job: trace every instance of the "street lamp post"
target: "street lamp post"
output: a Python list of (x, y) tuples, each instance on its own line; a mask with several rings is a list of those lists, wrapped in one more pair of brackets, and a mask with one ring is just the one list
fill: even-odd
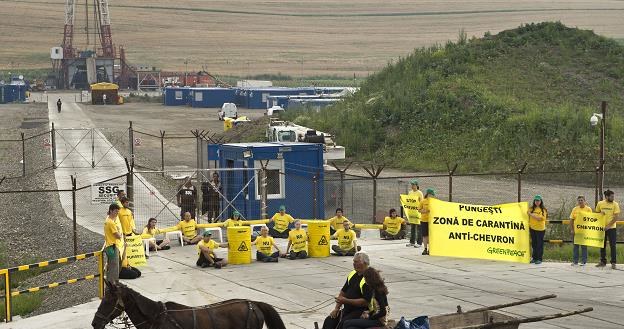
[(606, 119), (606, 114), (607, 102), (602, 100), (601, 107), (601, 113), (594, 113), (590, 119), (590, 123), (592, 126), (596, 126), (600, 120), (600, 151), (599, 155), (598, 176), (598, 195), (596, 201), (604, 199), (602, 194), (604, 187), (604, 176), (605, 154), (605, 141)]

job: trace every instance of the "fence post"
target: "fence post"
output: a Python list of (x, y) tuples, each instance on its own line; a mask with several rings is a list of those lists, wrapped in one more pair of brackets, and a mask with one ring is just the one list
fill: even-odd
[(517, 202), (521, 202), (522, 198), (521, 185), (522, 187), (522, 175), (528, 163), (526, 161), (520, 169), (518, 169), (517, 176), (517, 188), (518, 186), (517, 195)]
[(134, 154), (134, 136), (133, 125), (132, 121), (129, 121), (128, 135), (129, 137), (129, 154), (131, 158), (130, 162), (133, 167), (134, 165), (134, 161), (135, 157)]
[(373, 178), (373, 211), (372, 222), (374, 225), (376, 221), (377, 201), (377, 179), (378, 177), (381, 173), (385, 166), (386, 165), (381, 165), (377, 167), (375, 165), (371, 165), (370, 168), (364, 167), (365, 171)]
[(92, 158), (92, 168), (95, 168), (95, 145), (94, 147), (95, 141), (95, 128), (91, 128), (91, 138), (92, 146), (91, 144)]
[(451, 202), (453, 201), (453, 176), (455, 171), (456, 171), (458, 164), (455, 164), (453, 168), (451, 169), (447, 162), (447, 167), (449, 175), (449, 194), (448, 201)]
[(26, 164), (25, 145), (25, 135), (22, 131), (21, 135), (22, 149), (22, 177), (25, 177), (26, 175)]
[(267, 181), (266, 168), (268, 164), (269, 160), (266, 160), (266, 162), (262, 161), (260, 161), (261, 168), (260, 171), (260, 177), (261, 199), (261, 219), (266, 219), (268, 218), (267, 209)]
[(51, 124), (51, 141), (52, 155), (53, 169), (56, 169), (56, 151), (55, 132), (55, 126), (53, 122)]
[(352, 165), (353, 161), (351, 161), (342, 169), (341, 170), (335, 162), (331, 162), (331, 165), (339, 172), (340, 176), (340, 180), (339, 201), (339, 207), (344, 210), (344, 200), (345, 184), (344, 179), (345, 181), (346, 172), (349, 168)]
[(5, 283), (4, 281), (5, 289), (5, 320), (7, 323), (12, 321), (11, 308), (12, 304), (11, 297), (10, 278), (10, 274), (7, 269), (5, 273), (4, 271), (5, 279)]
[(160, 132), (161, 146), (161, 164), (162, 176), (164, 177), (165, 164), (164, 153), (164, 143), (165, 131), (161, 130)]
[(595, 201), (594, 205), (595, 207), (600, 200), (600, 193), (603, 191), (599, 191), (600, 177), (600, 167), (596, 167), (595, 170)]
[(99, 277), (98, 284), (99, 298), (103, 300), (104, 294), (104, 273), (103, 266), (104, 268), (103, 254), (103, 250), (101, 250), (98, 256), (98, 269)]
[(128, 173), (126, 175), (126, 195), (131, 205), (133, 205), (133, 199), (134, 201), (133, 194), (134, 196), (133, 189), (133, 164), (130, 164), (127, 158), (124, 158)]
[(76, 178), (72, 175), (71, 177), (70, 175), (72, 186), (72, 209), (73, 231), (73, 247), (74, 255), (78, 255), (77, 240), (77, 217), (76, 196)]

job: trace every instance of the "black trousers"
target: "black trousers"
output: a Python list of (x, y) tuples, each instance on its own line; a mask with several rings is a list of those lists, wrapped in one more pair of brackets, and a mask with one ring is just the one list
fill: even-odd
[(333, 245), (331, 248), (333, 251), (339, 255), (344, 256), (352, 256), (358, 251), (362, 250), (361, 249), (361, 246), (358, 246), (356, 251), (355, 247), (348, 250), (344, 250), (342, 249), (337, 245)]
[(530, 233), (532, 252), (532, 259), (535, 261), (542, 261), (543, 256), (544, 242), (545, 231), (539, 231), (531, 229), (530, 228)]
[(355, 310), (345, 314), (342, 309), (336, 318), (332, 318), (329, 316), (325, 319), (323, 324), (322, 329), (342, 329), (347, 327), (344, 327), (344, 322), (353, 319), (359, 319), (364, 311), (360, 310)]
[(397, 234), (393, 235), (389, 234), (387, 231), (383, 230), (381, 232), (381, 237), (385, 239), (392, 240), (404, 239), (406, 234), (406, 231), (402, 229)]
[(346, 329), (365, 329), (375, 327), (382, 327), (386, 326), (379, 321), (380, 320), (363, 319), (359, 318), (361, 319), (352, 319), (345, 321), (344, 320), (343, 328)]
[(617, 232), (617, 228), (613, 228), (605, 230), (605, 234), (604, 247), (600, 251), (600, 257), (602, 263), (606, 263), (606, 256), (607, 240), (609, 241), (610, 255), (610, 264), (616, 264), (616, 250)]
[(297, 259), (304, 259), (308, 257), (308, 255), (306, 251), (304, 250), (298, 252), (290, 251), (288, 258), (292, 260)]
[(283, 232), (279, 232), (273, 228), (269, 228), (269, 235), (273, 237), (274, 238), (282, 238), (287, 239), (289, 235), (290, 230), (288, 229), (287, 229)]
[(223, 258), (212, 257), (208, 258), (205, 256), (203, 252), (200, 252), (198, 259), (196, 262), (196, 265), (199, 266), (205, 265), (210, 266), (214, 264), (223, 260)]
[(264, 259), (271, 258), (279, 258), (279, 252), (277, 252), (277, 251), (270, 255), (267, 255), (259, 251), (257, 251), (256, 254), (256, 260), (259, 261), (263, 261)]

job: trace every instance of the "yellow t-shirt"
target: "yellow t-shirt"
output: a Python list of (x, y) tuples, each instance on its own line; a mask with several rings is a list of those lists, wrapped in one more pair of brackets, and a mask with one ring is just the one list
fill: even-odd
[(329, 220), (331, 228), (332, 228), (335, 230), (343, 229), (343, 222), (346, 221), (350, 223), (350, 226), (352, 229), (353, 225), (347, 218), (343, 216), (339, 218), (336, 216), (333, 217), (329, 219)]
[(281, 233), (285, 231), (288, 227), (289, 224), (294, 222), (294, 218), (288, 214), (281, 215), (280, 213), (276, 213), (271, 219), (275, 222), (274, 228), (275, 230)]
[[(569, 218), (572, 220), (576, 220), (576, 217), (579, 212), (581, 212), (585, 211), (590, 212), (592, 211), (591, 207), (590, 207), (586, 205), (582, 208), (581, 208), (578, 206), (574, 207), (572, 210)], [(573, 231), (575, 228), (574, 224), (572, 227)]]
[(150, 235), (153, 239), (156, 235), (163, 233), (164, 232), (157, 228), (149, 229), (146, 226), (143, 230), (142, 234), (146, 235)]
[(288, 238), (291, 243), (291, 250), (295, 252), (306, 251), (307, 253), (307, 234), (305, 230), (301, 229), (298, 230), (296, 229), (289, 231), (289, 238)]
[(118, 215), (120, 222), (122, 226), (122, 230), (124, 235), (131, 234), (136, 228), (135, 223), (132, 212), (130, 209), (126, 208), (121, 208)]
[[(546, 208), (542, 214), (542, 209), (538, 207), (537, 207), (531, 212), (541, 217), (543, 219), (541, 220), (537, 220), (530, 216), (529, 217), (529, 227), (534, 230), (539, 231), (544, 231), (545, 229), (547, 216), (547, 212)], [(530, 207), (528, 211), (531, 211)]]
[(212, 250), (213, 251), (219, 248), (219, 244), (214, 240), (211, 239), (209, 242), (206, 242), (202, 239), (203, 240), (199, 241), (196, 247), (198, 254), (198, 256), (201, 252), (200, 246), (203, 246), (208, 248)]
[(347, 231), (343, 229), (338, 229), (334, 235), (337, 239), (338, 245), (340, 249), (345, 250), (349, 250), (353, 248), (353, 242), (357, 240), (355, 231), (353, 230), (349, 230)]
[[(428, 198), (423, 198), (420, 204), (420, 209), (428, 211), (429, 209), (429, 203), (430, 199)], [(423, 222), (428, 222), (429, 220), (430, 215), (427, 211), (427, 213), (421, 213), (421, 216), (420, 221)]]
[(106, 248), (112, 245), (117, 245), (120, 241), (122, 239), (118, 239), (115, 237), (115, 233), (121, 233), (118, 229), (118, 228), (114, 220), (109, 217), (107, 217), (105, 221), (104, 228), (104, 232)]
[(420, 204), (424, 198), (424, 196), (422, 192), (423, 191), (418, 190), (414, 191), (410, 189), (409, 193), (408, 191), (408, 195), (409, 195), (416, 198)]
[(196, 229), (197, 231), (195, 220), (192, 219), (187, 222), (183, 220), (179, 222), (177, 226), (178, 230), (180, 230), (184, 236), (190, 239), (195, 237), (197, 234)]
[(223, 222), (223, 227), (227, 228), (228, 227), (236, 227), (244, 225), (242, 220), (227, 219), (227, 220)]
[(406, 222), (403, 218), (399, 217), (392, 218), (390, 217), (385, 217), (383, 224), (384, 225), (386, 226), (386, 232), (392, 235), (396, 235), (400, 230), (402, 224)]
[[(620, 208), (618, 203), (614, 201), (612, 202), (607, 202), (606, 200), (602, 200), (597, 203), (596, 208), (596, 212), (600, 212), (604, 211), (606, 215), (605, 218), (605, 225), (609, 223), (612, 219), (613, 221), (614, 216), (620, 214)], [(608, 229), (616, 228), (617, 224), (618, 223), (614, 223), (614, 224), (607, 227), (605, 228)]]
[(257, 250), (264, 254), (268, 256), (272, 254), (272, 248), (274, 244), (274, 241), (273, 237), (269, 236), (265, 237), (261, 236), (258, 236), (254, 242), (257, 248)]

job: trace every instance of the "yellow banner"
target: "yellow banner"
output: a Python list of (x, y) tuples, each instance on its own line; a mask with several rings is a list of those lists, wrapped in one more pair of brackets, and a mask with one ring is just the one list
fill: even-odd
[(601, 248), (604, 246), (605, 232), (605, 215), (600, 213), (586, 212), (578, 212), (574, 221), (574, 244), (583, 245)]
[(429, 234), (430, 250), (430, 255), (469, 258), (473, 258), (528, 263), (530, 259), (529, 222), (527, 213), (528, 207), (527, 202), (503, 204), (492, 206), (473, 205), (447, 202), (432, 198), (430, 202)]
[(400, 196), (401, 204), (403, 208), (409, 224), (420, 224), (420, 220), (421, 216), (420, 212), (418, 210), (420, 206), (419, 200), (411, 195), (401, 194)]
[(126, 236), (126, 245), (127, 243), (126, 252), (126, 257), (129, 264), (134, 267), (145, 266), (147, 263), (145, 256), (144, 248), (141, 235)]

